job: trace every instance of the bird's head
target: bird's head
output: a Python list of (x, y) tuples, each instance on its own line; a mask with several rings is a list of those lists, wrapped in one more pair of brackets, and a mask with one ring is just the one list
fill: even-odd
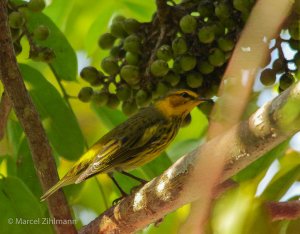
[(205, 98), (200, 97), (199, 95), (192, 91), (188, 90), (176, 90), (178, 91), (173, 91), (169, 93), (164, 97), (156, 102), (155, 105), (166, 117), (182, 117), (184, 118), (191, 110), (202, 102), (211, 101), (211, 99)]

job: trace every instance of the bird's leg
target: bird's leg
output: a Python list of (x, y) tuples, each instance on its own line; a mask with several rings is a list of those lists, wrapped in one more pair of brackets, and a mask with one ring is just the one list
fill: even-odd
[(122, 174), (127, 176), (138, 181), (143, 184), (147, 184), (145, 183), (149, 182), (141, 178), (135, 176), (129, 173), (124, 171), (120, 171), (121, 174), (122, 172)]
[(141, 183), (140, 185), (136, 186), (131, 189), (130, 194), (134, 193), (137, 189), (141, 188), (142, 186), (148, 182), (148, 181), (141, 178), (135, 176), (127, 172), (120, 170), (119, 172), (131, 178), (136, 180)]
[(111, 179), (115, 185), (116, 185), (119, 190), (121, 194), (121, 197), (116, 199), (113, 201), (113, 205), (117, 204), (117, 203), (125, 197), (127, 196), (127, 193), (123, 190), (114, 177), (112, 173), (108, 173), (108, 175)]

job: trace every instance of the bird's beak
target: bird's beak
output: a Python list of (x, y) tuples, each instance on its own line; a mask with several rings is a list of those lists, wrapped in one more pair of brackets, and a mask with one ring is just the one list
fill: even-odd
[(203, 102), (213, 102), (213, 100), (209, 98), (198, 97), (196, 100), (199, 104)]

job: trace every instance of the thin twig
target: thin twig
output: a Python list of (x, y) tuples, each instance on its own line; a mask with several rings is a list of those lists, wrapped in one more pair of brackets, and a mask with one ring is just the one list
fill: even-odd
[[(167, 5), (165, 0), (156, 0), (157, 10), (157, 16), (159, 24), (158, 26), (160, 30), (159, 29), (159, 34), (157, 38), (156, 39), (156, 43), (153, 50), (151, 52), (149, 60), (148, 60), (145, 72), (145, 79), (147, 80), (150, 76), (150, 66), (153, 62), (155, 60), (156, 54), (159, 48), (162, 44), (165, 39), (167, 31), (167, 26), (166, 24), (167, 16), (169, 13), (168, 5)], [(153, 20), (153, 24), (156, 24), (157, 20)]]
[[(34, 164), (36, 169), (37, 175), (40, 181), (43, 191), (45, 191), (58, 181), (58, 176), (54, 158), (52, 154), (50, 146), (37, 111), (27, 91), (20, 71), (17, 63), (8, 22), (7, 7), (5, 0), (0, 0), (0, 65), (0, 78), (9, 97), (20, 123), (23, 128), (28, 140)], [(71, 213), (64, 195), (61, 191), (53, 195), (48, 201), (49, 210), (51, 217), (61, 221), (59, 224), (57, 221), (54, 225), (55, 231), (60, 234), (67, 233), (76, 233), (75, 226), (67, 221), (72, 219)], [(68, 224), (62, 224), (65, 220)]]
[(12, 106), (12, 104), (6, 92), (3, 92), (0, 104), (0, 140), (2, 140), (4, 136), (6, 126), (9, 114), (11, 110)]

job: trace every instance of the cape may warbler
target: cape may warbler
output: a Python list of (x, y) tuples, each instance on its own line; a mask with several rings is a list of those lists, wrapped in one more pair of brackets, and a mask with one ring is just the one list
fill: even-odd
[(122, 172), (130, 170), (143, 165), (157, 157), (170, 143), (176, 135), (182, 123), (191, 110), (202, 102), (211, 100), (199, 97), (195, 92), (187, 90), (181, 90), (172, 92), (149, 107), (142, 109), (136, 114), (127, 119), (128, 120), (117, 126), (105, 135), (99, 140), (79, 159), (65, 176), (42, 196), (40, 200), (44, 200), (60, 188), (73, 183), (77, 184), (98, 173), (110, 173), (115, 170)]

